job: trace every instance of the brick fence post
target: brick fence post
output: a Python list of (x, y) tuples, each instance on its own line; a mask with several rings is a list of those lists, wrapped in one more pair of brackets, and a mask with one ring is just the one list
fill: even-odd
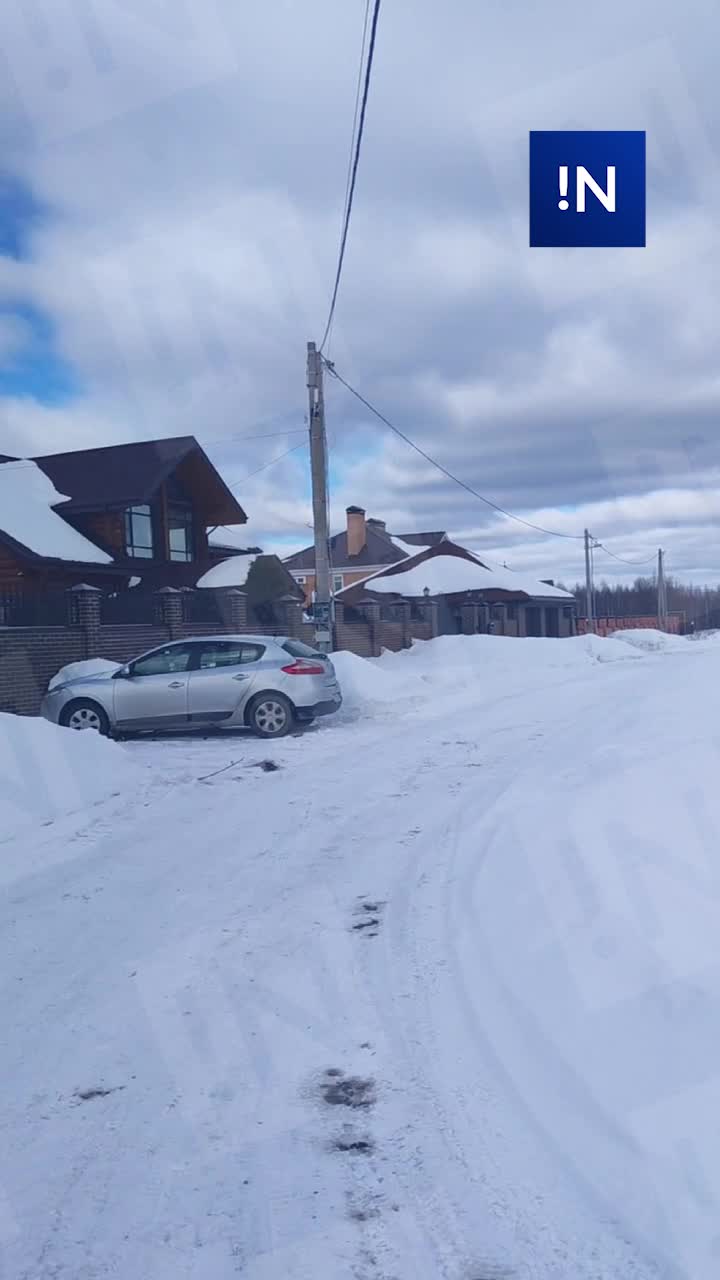
[(290, 595), (279, 598), (275, 603), (276, 609), (289, 636), (299, 638), (303, 635), (303, 622), (304, 604), (295, 597)]
[(373, 602), (364, 604), (363, 609), (364, 614), (369, 626), (370, 644), (372, 656), (380, 656), (382, 647), (381, 632), (381, 627), (380, 604), (376, 602)]
[(247, 593), (239, 588), (233, 588), (222, 589), (217, 594), (219, 606), (224, 624), (229, 632), (241, 632), (247, 629), (248, 623), (248, 604)]
[(167, 586), (158, 590), (156, 594), (159, 601), (161, 624), (167, 628), (171, 640), (177, 639), (182, 635), (184, 628), (183, 593), (178, 589)]
[(402, 633), (402, 644), (403, 648), (410, 648), (412, 644), (412, 633), (411, 622), (412, 606), (409, 601), (402, 601), (400, 604)]
[(85, 653), (86, 658), (95, 657), (99, 652), (102, 590), (83, 583), (72, 587), (68, 593), (69, 615), (69, 622), (79, 626), (83, 632)]
[(439, 633), (439, 609), (437, 600), (432, 599), (424, 602), (423, 609), (425, 619), (429, 626), (430, 634), (430, 638), (436, 638)]

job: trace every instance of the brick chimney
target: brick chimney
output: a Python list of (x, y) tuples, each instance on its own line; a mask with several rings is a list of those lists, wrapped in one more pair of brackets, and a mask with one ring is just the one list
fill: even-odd
[(386, 522), (383, 520), (375, 518), (367, 518), (367, 524), (372, 527), (379, 530), (384, 533), (386, 532)]
[(366, 522), (364, 509), (356, 506), (351, 506), (346, 509), (347, 523), (347, 533), (348, 555), (352, 557), (360, 554), (366, 545)]

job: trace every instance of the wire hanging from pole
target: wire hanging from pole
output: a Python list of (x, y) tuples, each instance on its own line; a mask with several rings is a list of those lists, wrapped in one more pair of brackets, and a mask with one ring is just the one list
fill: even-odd
[[(371, 0), (365, 0), (365, 7), (359, 64), (358, 70), (352, 129), (347, 168), (345, 193), (343, 204), (343, 226), (347, 210), (353, 166), (353, 158), (355, 151), (362, 85), (370, 14), (370, 8)], [(324, 344), (329, 345), (331, 337), (334, 314), (330, 319)]]
[(330, 373), (385, 425), (422, 457), (452, 481), (485, 504), (508, 518), (545, 535), (575, 540), (583, 540), (583, 535), (576, 535), (550, 530), (527, 520), (508, 511), (486, 497), (455, 475), (425, 451), (386, 417), (339, 374), (332, 363), (325, 360), (325, 365)]
[(353, 203), (366, 114), (376, 39), (378, 20), (381, 0), (375, 0), (371, 26), (361, 106), (351, 170), (351, 174), (342, 229), (336, 273), (329, 311), (324, 334), (318, 350), (322, 353), (333, 321), (343, 267)]

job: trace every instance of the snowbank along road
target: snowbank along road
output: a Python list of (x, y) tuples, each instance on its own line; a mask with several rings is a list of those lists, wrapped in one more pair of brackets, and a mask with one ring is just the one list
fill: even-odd
[(720, 1267), (719, 827), (720, 644), (637, 636), (629, 640), (513, 641), (484, 637), (442, 639), (372, 663), (338, 654), (347, 705), (342, 717), (271, 746), (240, 735), (111, 744), (46, 725), (0, 718), (9, 827), (0, 836), (3, 1077), (0, 1158), (0, 1275), (3, 1280), (327, 1280), (716, 1280)]

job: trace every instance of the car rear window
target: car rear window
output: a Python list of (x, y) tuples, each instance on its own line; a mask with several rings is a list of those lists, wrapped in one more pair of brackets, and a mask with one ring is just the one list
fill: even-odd
[(317, 651), (300, 641), (293, 639), (288, 639), (282, 644), (282, 648), (290, 655), (297, 658), (324, 658), (325, 655)]

